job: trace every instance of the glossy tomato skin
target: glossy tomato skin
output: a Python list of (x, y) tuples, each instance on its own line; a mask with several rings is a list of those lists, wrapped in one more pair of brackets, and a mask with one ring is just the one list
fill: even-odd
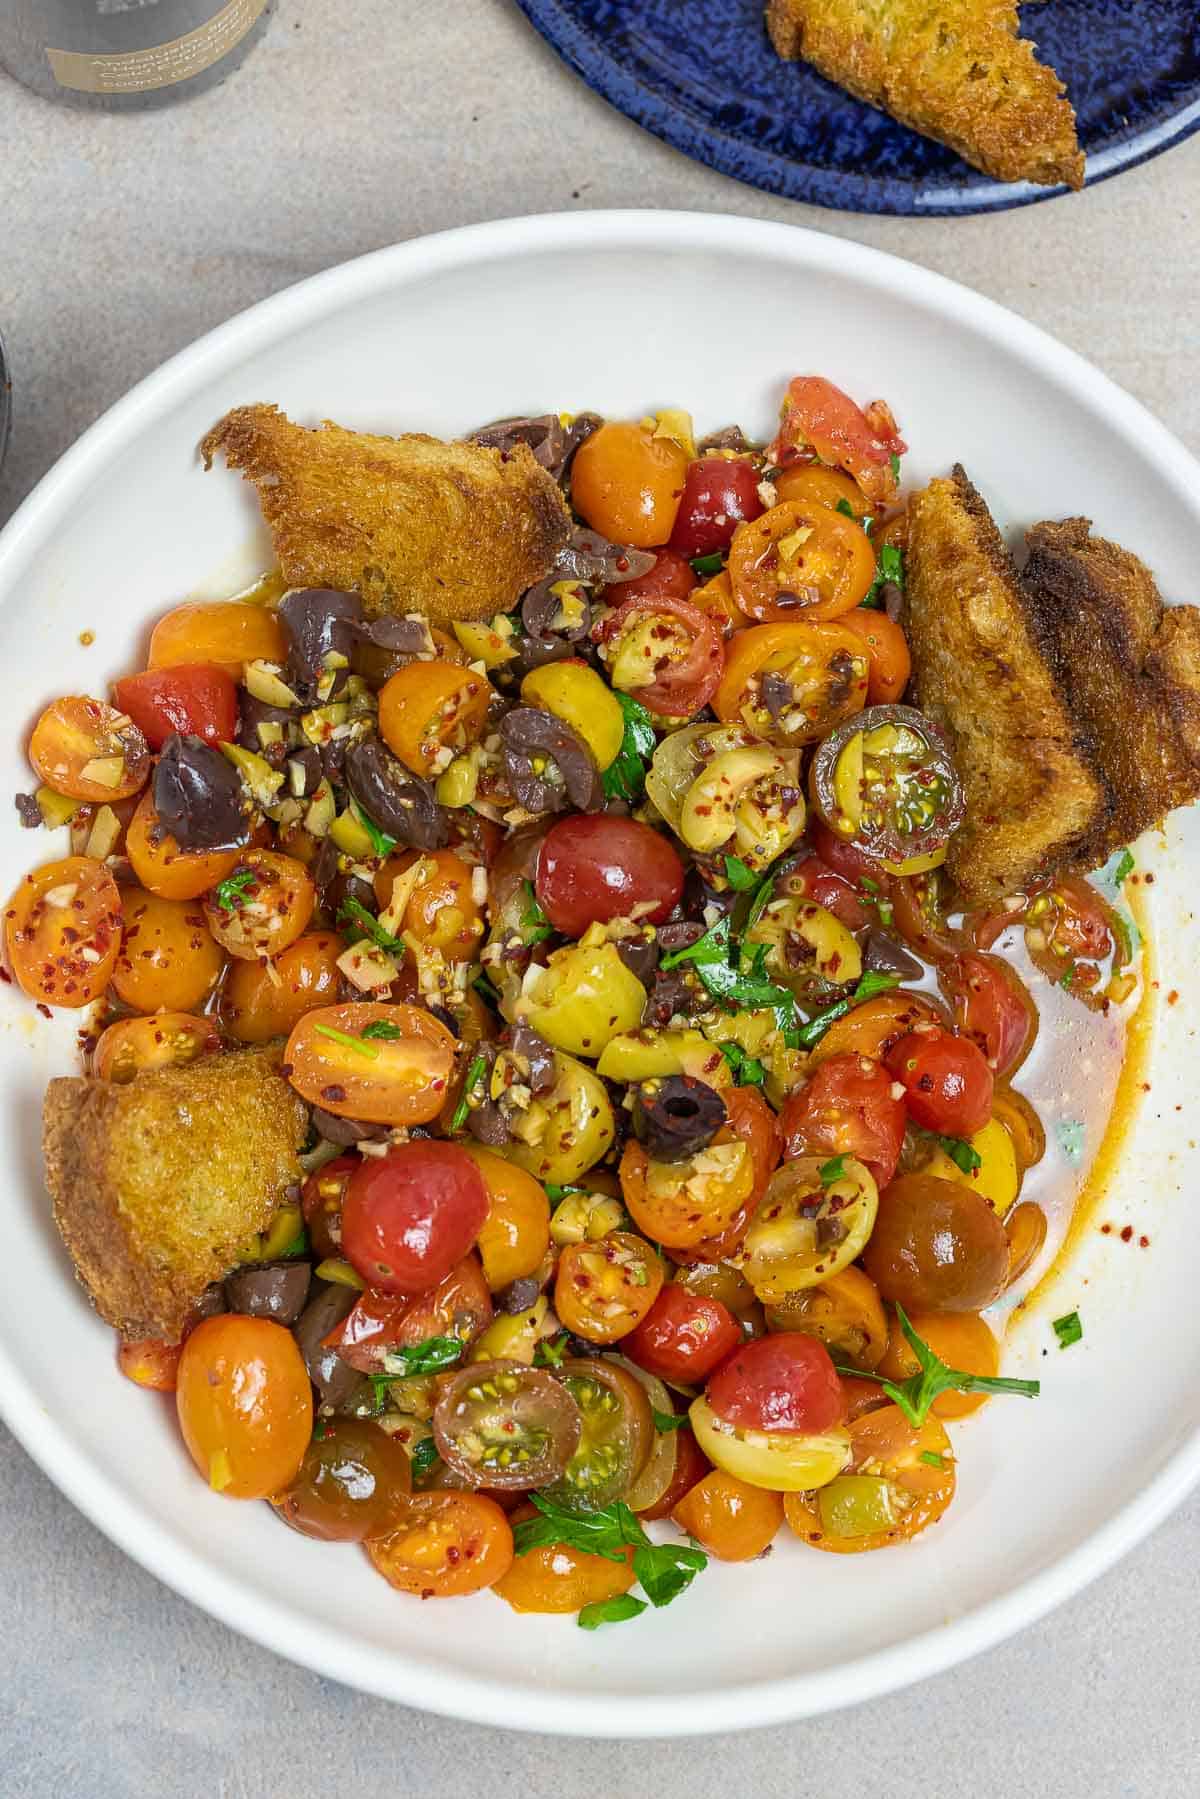
[[(622, 653), (622, 640), (628, 638), (640, 642), (638, 668), (652, 679), (639, 681), (634, 697), (650, 711), (676, 719), (693, 718), (712, 698), (720, 684), (725, 666), (723, 635), (709, 615), (686, 600), (656, 595), (625, 600), (601, 621), (593, 633), (597, 643), (607, 647), (615, 676)], [(614, 683), (621, 688), (632, 685), (617, 676)]]
[(622, 1342), (622, 1351), (649, 1372), (667, 1380), (701, 1383), (742, 1340), (742, 1330), (730, 1311), (721, 1301), (688, 1292), (683, 1286), (671, 1284), (664, 1287), (652, 1308), (638, 1326)]
[(398, 1146), (384, 1157), (364, 1159), (348, 1182), (343, 1210), (342, 1237), (344, 1254), (371, 1288), (388, 1294), (413, 1295), (433, 1289), (473, 1245), (488, 1214), (487, 1188), (478, 1167), (462, 1149), (450, 1143), (412, 1142)]
[(477, 1592), (503, 1578), (513, 1563), (513, 1542), (510, 1524), (498, 1504), (481, 1494), (472, 1492), (440, 1491), (415, 1494), (407, 1504), (401, 1523), (383, 1537), (368, 1539), (364, 1547), (373, 1565), (395, 1589), (425, 1598), (459, 1596)]
[(932, 1026), (903, 1038), (888, 1055), (888, 1066), (907, 1090), (907, 1109), (915, 1122), (927, 1130), (967, 1139), (986, 1124), (991, 1114), (994, 1076), (979, 1046), (969, 1039)]
[(125, 676), (113, 684), (114, 703), (137, 723), (152, 750), (159, 751), (171, 734), (196, 735), (211, 744), (235, 741), (238, 722), (237, 688), (228, 672), (211, 664), (186, 664)]
[(773, 1333), (735, 1350), (710, 1379), (707, 1390), (708, 1403), (716, 1417), (740, 1430), (782, 1434), (815, 1434), (827, 1431), (843, 1420), (845, 1403), (842, 1387), (826, 1348), (817, 1339), (798, 1333)]
[(956, 1024), (982, 1051), (990, 1069), (1000, 1078), (1010, 1077), (1026, 1058), (1037, 1035), (1039, 1021), (1036, 1005), (1018, 974), (999, 957), (965, 950), (944, 963), (938, 972), (939, 983), (951, 1003)]
[(665, 598), (687, 599), (697, 584), (697, 578), (686, 555), (673, 548), (657, 550), (655, 564), (645, 574), (612, 585), (606, 590), (605, 597), (611, 604), (618, 605), (635, 598)]
[(215, 1490), (237, 1499), (266, 1498), (291, 1481), (300, 1467), (311, 1438), (313, 1417), (312, 1389), (305, 1364), (291, 1331), (269, 1320), (231, 1313), (205, 1319), (186, 1339), (178, 1366), (176, 1401), (181, 1430), (193, 1461)]
[(739, 523), (757, 518), (764, 510), (759, 491), (759, 475), (747, 460), (707, 455), (689, 465), (671, 539), (671, 548), (689, 558), (709, 555), (727, 548)]
[(455, 1335), (469, 1345), (487, 1326), (493, 1318), (492, 1300), (477, 1257), (473, 1253), (464, 1257), (433, 1289), (413, 1298), (369, 1290), (363, 1293), (343, 1322), (324, 1339), (324, 1347), (335, 1349), (346, 1363), (364, 1373), (381, 1373), (385, 1351), (403, 1346), (414, 1346), (434, 1336)]
[(817, 854), (809, 854), (777, 884), (776, 891), (800, 894), (830, 912), (851, 931), (858, 931), (869, 927), (875, 916), (874, 910), (864, 903), (854, 881), (835, 871)]
[(543, 841), (537, 860), (535, 886), (537, 898), (554, 928), (570, 936), (580, 937), (589, 924), (629, 916), (635, 905), (652, 903), (654, 909), (644, 915), (647, 923), (662, 924), (681, 897), (685, 873), (681, 859), (667, 839), (651, 827), (634, 819), (602, 815), (573, 815), (553, 825)]
[(712, 1465), (699, 1447), (691, 1428), (686, 1426), (676, 1431), (677, 1456), (675, 1473), (668, 1487), (654, 1504), (641, 1510), (639, 1515), (644, 1522), (656, 1521), (668, 1517), (683, 1497), (704, 1477)]
[(301, 1534), (321, 1540), (360, 1542), (384, 1534), (397, 1526), (404, 1514), (411, 1491), (410, 1459), (404, 1448), (368, 1419), (337, 1417), (323, 1421), (308, 1447), (301, 1466), (285, 1490), (271, 1496), (271, 1502), (284, 1521)]
[(880, 1187), (891, 1180), (898, 1162), (906, 1125), (905, 1101), (893, 1095), (894, 1078), (877, 1062), (866, 1056), (847, 1054), (833, 1056), (821, 1064), (805, 1086), (787, 1099), (780, 1117), (786, 1160), (801, 1155), (850, 1155), (866, 1163)]

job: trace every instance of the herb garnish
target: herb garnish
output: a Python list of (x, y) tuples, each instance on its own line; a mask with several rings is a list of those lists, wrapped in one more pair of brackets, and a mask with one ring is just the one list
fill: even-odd
[(706, 575), (715, 575), (720, 573), (724, 565), (719, 551), (707, 555), (690, 558), (692, 568), (697, 574)]
[(482, 972), (474, 978), (471, 984), (475, 991), (490, 1005), (494, 1008), (498, 1008), (500, 1000), (499, 992)]
[(426, 1339), (415, 1345), (395, 1347), (384, 1351), (384, 1370), (390, 1378), (430, 1375), (453, 1366), (460, 1360), (466, 1346), (459, 1337), (440, 1335)]
[(645, 782), (645, 761), (655, 753), (656, 741), (651, 716), (645, 707), (626, 693), (614, 689), (613, 695), (624, 714), (624, 732), (621, 747), (616, 757), (602, 775), (602, 786), (607, 799), (617, 798), (632, 804), (637, 803), (643, 795)]
[(451, 1132), (458, 1131), (465, 1125), (470, 1108), (469, 1099), (485, 1070), (487, 1065), (486, 1057), (481, 1054), (475, 1056), (469, 1066), (460, 1097), (451, 1120)]
[(365, 1026), (360, 1034), (362, 1038), (392, 1041), (400, 1039), (403, 1034), (398, 1026), (387, 1020), (375, 1020), (370, 1022)]
[(786, 1033), (793, 1033), (799, 1025), (794, 997), (788, 990), (769, 981), (762, 972), (760, 957), (748, 976), (740, 973), (731, 960), (731, 926), (729, 917), (723, 917), (694, 944), (664, 957), (659, 966), (666, 971), (684, 962), (691, 963), (706, 990), (716, 998), (735, 1002), (748, 1010), (773, 1010), (778, 1027)]
[(869, 969), (861, 978), (852, 995), (831, 1005), (801, 1027), (798, 1033), (798, 1047), (809, 1049), (820, 1041), (835, 1020), (845, 1015), (856, 1006), (883, 992), (892, 990), (900, 984), (900, 976), (882, 974)]
[(1052, 1326), (1058, 1339), (1060, 1349), (1066, 1349), (1079, 1342), (1083, 1335), (1082, 1323), (1078, 1311), (1074, 1311), (1054, 1321)]
[(659, 1433), (669, 1433), (688, 1426), (689, 1422), (689, 1417), (687, 1413), (679, 1414), (665, 1413), (653, 1408), (652, 1414), (655, 1430)]
[(626, 1549), (633, 1549), (633, 1571), (651, 1604), (658, 1608), (674, 1601), (707, 1565), (708, 1557), (700, 1550), (680, 1543), (653, 1544), (638, 1519), (621, 1500), (592, 1513), (579, 1515), (567, 1511), (543, 1493), (531, 1492), (529, 1497), (542, 1516), (517, 1523), (513, 1531), (515, 1553), (520, 1556), (535, 1548), (562, 1545), (623, 1563)]
[(534, 1348), (534, 1366), (558, 1368), (565, 1360), (569, 1347), (569, 1333), (563, 1332), (553, 1338), (541, 1339)]
[[(1040, 1381), (980, 1376), (956, 1369), (944, 1363), (916, 1332), (902, 1306), (897, 1304), (895, 1309), (901, 1329), (919, 1364), (919, 1372), (899, 1384), (885, 1379), (879, 1381), (883, 1390), (916, 1428), (923, 1424), (934, 1401), (944, 1391), (1006, 1393), (1033, 1398), (1040, 1394)], [(838, 1374), (862, 1379), (862, 1371), (836, 1364)]]
[(306, 1254), (310, 1246), (307, 1230), (302, 1226), (297, 1235), (283, 1250), (279, 1252), (280, 1259), (288, 1259)]
[(936, 1451), (924, 1450), (919, 1453), (918, 1459), (925, 1464), (938, 1469), (945, 1468), (945, 1457)]
[(344, 900), (337, 913), (337, 923), (354, 926), (359, 935), (351, 941), (360, 941), (365, 937), (386, 953), (406, 954), (406, 946), (382, 927), (377, 919), (356, 898), (350, 897)]
[(1111, 874), (1112, 885), (1119, 888), (1135, 866), (1135, 860), (1130, 850), (1126, 848), (1121, 854)]
[(371, 842), (374, 856), (383, 857), (396, 848), (398, 840), (383, 831), (369, 816), (357, 801), (352, 798), (349, 808), (365, 830)]
[(761, 1086), (765, 1077), (765, 1067), (761, 1060), (750, 1056), (739, 1044), (729, 1041), (719, 1043), (718, 1048), (734, 1075), (736, 1084), (744, 1086)]
[(414, 1447), (410, 1456), (411, 1472), (414, 1480), (423, 1479), (432, 1471), (434, 1465), (440, 1459), (435, 1438), (431, 1435), (420, 1440)]
[(872, 586), (860, 604), (864, 607), (872, 609), (882, 609), (882, 588), (889, 583), (904, 591), (904, 570), (902, 554), (896, 546), (885, 543), (879, 549), (877, 572)]
[(899, 455), (894, 452), (889, 455), (889, 462), (892, 473), (895, 479), (899, 482), (901, 469), (901, 464)]
[(577, 1618), (578, 1627), (587, 1630), (594, 1630), (607, 1623), (618, 1622), (636, 1617), (647, 1609), (646, 1603), (627, 1593), (606, 1600), (591, 1602), (581, 1609)]
[(543, 1184), (545, 1192), (550, 1200), (556, 1202), (570, 1194), (581, 1193), (589, 1190), (580, 1185), (560, 1185), (548, 1182)]
[(950, 1159), (963, 1173), (971, 1174), (981, 1166), (982, 1158), (969, 1142), (960, 1138), (935, 1134), (935, 1140)]
[(231, 912), (246, 904), (247, 890), (255, 884), (257, 877), (254, 869), (245, 869), (230, 876), (219, 884), (216, 889), (216, 900), (221, 909)]
[(364, 1043), (361, 1037), (318, 1022), (312, 1026), (315, 1032), (351, 1050), (368, 1059), (376, 1060), (381, 1052), (370, 1043)]
[(725, 855), (724, 860), (726, 877), (734, 891), (748, 891), (757, 887), (760, 878), (739, 858), (731, 855)]
[(531, 947), (553, 935), (553, 929), (537, 897), (531, 880), (525, 879), (522, 883), (527, 902), (520, 919), (527, 946)]
[(822, 1186), (831, 1185), (845, 1177), (846, 1171), (846, 1155), (839, 1155), (822, 1164), (818, 1171), (819, 1176)]

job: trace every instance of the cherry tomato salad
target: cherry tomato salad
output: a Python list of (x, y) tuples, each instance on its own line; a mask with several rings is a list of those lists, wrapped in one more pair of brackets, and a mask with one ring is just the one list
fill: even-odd
[[(493, 1589), (517, 1611), (572, 1613), (588, 1629), (673, 1601), (707, 1562), (761, 1556), (786, 1520), (803, 1545), (848, 1554), (907, 1541), (942, 1517), (956, 1490), (948, 1425), (999, 1391), (1033, 1396), (1037, 1383), (1000, 1377), (1000, 1340), (985, 1314), (1037, 1257), (1047, 1223), (1020, 1188), (1045, 1145), (1037, 1114), (1013, 1083), (1039, 1029), (1035, 998), (996, 941), (1020, 927), (1034, 967), (1094, 1014), (1127, 1000), (1136, 986), (1127, 927), (1093, 886), (1051, 879), (991, 917), (959, 916), (938, 874), (964, 802), (947, 741), (905, 696), (903, 441), (885, 403), (861, 408), (820, 376), (790, 383), (777, 439), (764, 448), (730, 428), (697, 445), (688, 413), (574, 422), (556, 466), (577, 521), (569, 548), (513, 614), (436, 630), (420, 617), (369, 619), (355, 594), (285, 589), (276, 577), (240, 599), (179, 607), (155, 626), (146, 669), (123, 676), (106, 699), (69, 694), (45, 708), (28, 744), (37, 790), (17, 800), (26, 824), (70, 828), (70, 850), (26, 875), (4, 912), (10, 977), (41, 1007), (89, 1008), (88, 1067), (107, 1081), (269, 1042), (312, 1117), (301, 1190), (201, 1306), (182, 1342), (121, 1343), (123, 1373), (176, 1399), (183, 1438), (203, 1477), (225, 1497), (265, 1499), (299, 1533), (358, 1544), (392, 1587), (425, 1598)], [(555, 442), (554, 420), (516, 420), (512, 440)]]

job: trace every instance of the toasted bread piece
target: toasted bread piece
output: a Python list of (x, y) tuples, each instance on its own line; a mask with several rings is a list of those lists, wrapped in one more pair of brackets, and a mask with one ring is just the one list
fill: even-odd
[(205, 437), (200, 447), (207, 467), (219, 451), (254, 484), (288, 585), (358, 591), (368, 615), (422, 613), (435, 623), (480, 619), (514, 608), (522, 592), (544, 577), (569, 535), (571, 518), (559, 486), (522, 443), (508, 452), (416, 434), (392, 438), (357, 433), (328, 422), (314, 431), (295, 424), (273, 405), (248, 405), (229, 412)]
[(209, 1283), (223, 1276), (238, 1259), (238, 1247), (268, 1224), (289, 1185), (301, 1179), (297, 1153), (307, 1131), (307, 1110), (279, 1073), (273, 1052), (244, 1049), (142, 1074), (128, 1085), (68, 1076), (50, 1081), (44, 1102), (43, 1139), (47, 1181), (57, 1226), (99, 1314), (128, 1338), (156, 1337), (178, 1342), (189, 1313)]
[(1054, 71), (1036, 60), (1032, 43), (1019, 37), (1017, 0), (767, 0), (767, 28), (781, 58), (806, 60), (828, 79), (919, 132), (950, 146), (970, 163), (999, 180), (1082, 187), (1085, 159), (1078, 145), (1074, 112)]
[(1071, 718), (1010, 557), (986, 506), (960, 466), (949, 477), (936, 479), (910, 502), (905, 608), (919, 704), (947, 731), (966, 795), (966, 818), (950, 844), (947, 869), (965, 904), (986, 904), (1021, 889), (1028, 880), (1074, 861), (1081, 845), (1105, 829), (1110, 808), (1106, 789), (1094, 766), (1094, 750)]
[(1187, 605), (1165, 608), (1151, 573), (1133, 553), (1090, 534), (1090, 521), (1078, 518), (1036, 525), (1027, 535), (1029, 556), (1022, 579), (1035, 629), (1050, 648), (1056, 676), (1077, 725), (1091, 740), (1111, 798), (1111, 810), (1082, 843), (1072, 865), (1081, 873), (1099, 865), (1174, 808), (1200, 796), (1200, 610)]

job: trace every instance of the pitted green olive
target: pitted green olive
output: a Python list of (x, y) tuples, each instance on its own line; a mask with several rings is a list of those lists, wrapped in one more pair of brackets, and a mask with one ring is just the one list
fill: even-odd
[(637, 1027), (646, 1003), (646, 990), (621, 959), (614, 943), (603, 941), (591, 944), (581, 942), (555, 952), (543, 969), (536, 971), (526, 985), (516, 1010), (552, 1047), (595, 1060), (614, 1037)]
[(504, 1153), (539, 1180), (565, 1186), (575, 1182), (598, 1162), (614, 1141), (615, 1129), (612, 1108), (606, 1088), (596, 1073), (570, 1056), (556, 1050), (554, 1058), (556, 1078), (553, 1088), (533, 1102), (513, 1120), (514, 1140)]

